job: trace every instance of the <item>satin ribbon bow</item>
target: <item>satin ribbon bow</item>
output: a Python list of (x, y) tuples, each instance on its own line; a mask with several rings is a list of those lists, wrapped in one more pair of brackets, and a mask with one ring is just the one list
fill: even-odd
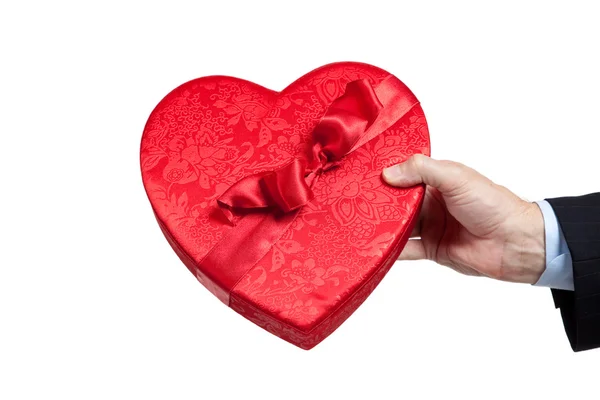
[[(341, 159), (391, 127), (419, 102), (406, 86), (393, 76), (389, 75), (373, 87), (364, 78), (348, 83), (344, 94), (332, 102), (312, 133), (312, 145), (306, 155), (292, 160), (278, 169), (244, 177), (224, 192), (217, 200), (219, 208), (235, 226), (222, 237), (199, 263), (207, 278), (214, 284), (213, 288), (221, 300), (228, 304), (231, 292), (242, 278), (262, 259), (289, 228), (299, 213), (300, 209), (314, 197), (311, 188), (323, 172), (340, 164)], [(244, 216), (233, 223), (234, 213)], [(262, 212), (246, 213), (254, 209)]]
[(283, 166), (275, 170), (256, 174), (245, 177), (234, 184), (221, 195), (217, 201), (223, 212), (231, 222), (236, 211), (241, 210), (261, 209), (278, 210), (285, 213), (299, 209), (313, 199), (312, 186), (323, 172), (335, 167), (344, 156), (350, 153), (376, 119), (384, 107), (378, 98), (373, 87), (365, 78), (348, 83), (344, 94), (333, 101), (322, 118), (315, 127), (312, 134), (313, 144), (309, 153), (303, 158), (295, 158)]

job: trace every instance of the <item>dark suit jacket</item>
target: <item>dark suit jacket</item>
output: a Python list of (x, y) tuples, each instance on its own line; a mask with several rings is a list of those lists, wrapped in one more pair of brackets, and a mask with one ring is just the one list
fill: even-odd
[(555, 306), (560, 308), (566, 332), (574, 352), (600, 347), (600, 192), (584, 196), (547, 199), (554, 210), (572, 256), (573, 264), (574, 291), (569, 291), (552, 289)]

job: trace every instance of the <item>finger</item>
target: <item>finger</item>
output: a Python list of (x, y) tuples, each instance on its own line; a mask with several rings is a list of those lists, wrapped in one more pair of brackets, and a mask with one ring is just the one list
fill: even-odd
[(435, 160), (421, 154), (415, 154), (406, 161), (402, 163), (384, 169), (383, 173), (383, 177), (386, 182), (391, 185), (401, 187), (408, 187), (423, 183), (436, 188), (442, 192), (450, 191), (454, 188), (459, 187), (466, 181), (468, 169), (463, 165), (449, 161), (445, 161)]
[(416, 240), (409, 240), (397, 260), (419, 260), (426, 259), (426, 253), (423, 244), (422, 240), (414, 239)]

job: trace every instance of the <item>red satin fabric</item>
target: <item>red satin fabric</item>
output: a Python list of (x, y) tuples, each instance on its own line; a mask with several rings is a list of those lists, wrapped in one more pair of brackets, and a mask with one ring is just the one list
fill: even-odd
[(305, 159), (294, 158), (292, 161), (276, 170), (252, 175), (242, 178), (221, 195), (217, 201), (223, 212), (229, 220), (233, 222), (233, 211), (259, 209), (276, 208), (284, 212), (292, 211), (304, 205), (312, 199), (313, 195), (306, 179), (307, 163)]
[(353, 81), (348, 83), (344, 94), (332, 102), (327, 111), (313, 131), (314, 144), (312, 149), (313, 165), (325, 162), (339, 160), (348, 153), (373, 122), (383, 108), (373, 88), (366, 79)]
[[(201, 262), (202, 267), (212, 273), (211, 278), (225, 288), (231, 291), (242, 277), (261, 260), (286, 231), (294, 220), (300, 208), (306, 205), (314, 196), (311, 187), (323, 173), (336, 166), (338, 161), (355, 149), (367, 138), (371, 139), (385, 130), (391, 124), (402, 117), (418, 101), (408, 89), (400, 90), (396, 79), (385, 79), (377, 86), (377, 90), (384, 95), (385, 107), (378, 98), (375, 90), (366, 79), (349, 82), (343, 95), (334, 100), (313, 131), (313, 144), (305, 158), (294, 158), (287, 164), (275, 170), (247, 176), (238, 181), (220, 196), (218, 203), (227, 219), (233, 223), (235, 212), (242, 215), (230, 235), (215, 246)], [(375, 127), (379, 130), (370, 130), (380, 115), (382, 120)], [(232, 249), (243, 249), (243, 251), (232, 251)], [(388, 112), (382, 112), (386, 106)]]
[(280, 239), (297, 216), (299, 209), (288, 213), (249, 213), (240, 219), (229, 235), (225, 239), (218, 242), (199, 264), (203, 271), (207, 271), (209, 279), (230, 293), (242, 277), (255, 266)]
[[(305, 159), (294, 158), (290, 163), (274, 171), (247, 176), (236, 183), (220, 196), (218, 203), (229, 220), (233, 221), (233, 212), (245, 209), (275, 209), (285, 212), (293, 211), (305, 205), (314, 197), (310, 187), (318, 178), (321, 172), (335, 166), (334, 162), (348, 154), (365, 135), (384, 107), (370, 83), (365, 78), (348, 83), (344, 94), (332, 102), (327, 111), (313, 131), (313, 144)], [(393, 80), (384, 80), (378, 87), (380, 92), (388, 92), (394, 89)], [(417, 102), (412, 93), (395, 92), (395, 96), (402, 99), (404, 95), (412, 100), (412, 106)], [(405, 114), (400, 113), (394, 116), (399, 119)], [(371, 133), (371, 138), (382, 131)], [(392, 103), (388, 97), (387, 102)]]
[[(424, 192), (422, 187), (400, 189), (387, 186), (381, 179), (381, 170), (416, 153), (429, 154), (429, 140), (424, 115), (415, 97), (397, 78), (376, 67), (357, 63), (336, 63), (310, 72), (278, 93), (244, 80), (221, 76), (207, 77), (188, 82), (170, 93), (154, 110), (147, 123), (141, 145), (141, 163), (144, 185), (159, 224), (172, 247), (188, 268), (204, 286), (237, 312), (270, 332), (305, 349), (311, 348), (325, 338), (353, 312), (383, 278), (407, 240), (414, 224)], [(232, 189), (226, 207), (216, 200), (235, 186), (244, 189), (237, 193)], [(357, 116), (353, 124), (347, 122), (354, 117), (343, 114), (349, 109)], [(365, 79), (370, 85), (347, 83)], [(355, 100), (364, 101), (365, 106), (359, 106)]]
[[(364, 79), (348, 83), (344, 94), (334, 101), (313, 131), (313, 146), (305, 158), (295, 158), (289, 163), (276, 170), (248, 176), (243, 178), (231, 187), (217, 200), (229, 222), (233, 221), (233, 213), (261, 209), (264, 214), (248, 213), (236, 225), (231, 235), (216, 245), (201, 263), (206, 271), (220, 271), (211, 275), (211, 279), (223, 287), (231, 290), (242, 276), (250, 270), (271, 248), (280, 238), (297, 215), (297, 211), (315, 197), (309, 185), (314, 184), (323, 171), (335, 166), (334, 162), (344, 157), (360, 139), (379, 114), (383, 107), (369, 82)], [(230, 251), (237, 248), (244, 251)]]

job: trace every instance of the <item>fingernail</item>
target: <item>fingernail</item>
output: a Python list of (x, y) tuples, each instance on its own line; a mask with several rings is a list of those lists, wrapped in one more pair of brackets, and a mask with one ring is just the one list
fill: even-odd
[(388, 167), (383, 170), (383, 175), (386, 180), (394, 180), (401, 177), (402, 175), (401, 165), (394, 165), (389, 167)]

